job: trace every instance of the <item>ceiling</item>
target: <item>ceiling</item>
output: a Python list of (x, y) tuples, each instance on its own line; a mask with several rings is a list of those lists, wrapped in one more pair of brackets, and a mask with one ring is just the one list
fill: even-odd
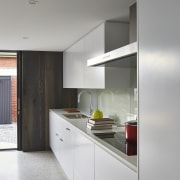
[(63, 51), (66, 49), (83, 36), (98, 25), (106, 20), (109, 20), (127, 22), (129, 19), (129, 5), (135, 1), (133, 0), (6, 0), (0, 2), (0, 20), (1, 24), (0, 31), (0, 50), (26, 50), (59, 51)]

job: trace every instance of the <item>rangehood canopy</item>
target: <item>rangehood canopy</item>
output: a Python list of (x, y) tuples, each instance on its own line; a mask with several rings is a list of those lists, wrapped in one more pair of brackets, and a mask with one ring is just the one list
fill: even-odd
[(114, 50), (106, 53), (104, 54), (91, 59), (87, 60), (87, 65), (88, 67), (101, 65), (104, 64), (111, 62), (115, 60), (125, 58), (136, 55), (137, 53), (137, 42), (136, 42), (129, 44), (120, 48)]

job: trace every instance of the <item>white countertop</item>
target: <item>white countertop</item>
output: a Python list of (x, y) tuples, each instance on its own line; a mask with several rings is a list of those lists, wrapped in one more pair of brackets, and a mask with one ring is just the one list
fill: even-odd
[[(91, 130), (86, 127), (86, 123), (88, 120), (87, 118), (81, 119), (70, 119), (62, 115), (65, 114), (70, 114), (61, 109), (50, 109), (50, 111), (52, 111), (58, 115), (64, 120), (74, 126), (74, 127), (77, 130), (89, 139), (102, 148), (113, 156), (124, 164), (131, 169), (136, 172), (137, 172), (137, 156), (128, 156), (124, 153), (107, 143), (93, 134), (94, 132), (98, 132), (98, 130)], [(124, 131), (124, 127), (113, 127), (113, 129), (111, 130), (103, 130), (103, 132), (120, 132)], [(83, 115), (83, 112), (79, 112), (82, 113)], [(102, 133), (102, 130), (101, 131)]]

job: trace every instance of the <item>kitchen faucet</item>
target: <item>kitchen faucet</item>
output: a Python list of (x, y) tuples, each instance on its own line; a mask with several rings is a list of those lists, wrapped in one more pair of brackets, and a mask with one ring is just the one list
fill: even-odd
[(85, 90), (81, 91), (78, 95), (78, 103), (80, 103), (80, 98), (82, 94), (87, 93), (90, 97), (90, 115), (92, 115), (93, 108), (92, 107), (92, 93), (88, 91)]

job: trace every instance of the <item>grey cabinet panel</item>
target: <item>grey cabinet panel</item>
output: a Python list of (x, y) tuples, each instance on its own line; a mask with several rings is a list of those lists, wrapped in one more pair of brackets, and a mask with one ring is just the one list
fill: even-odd
[(139, 113), (139, 180), (173, 180), (180, 179), (180, 173), (179, 169), (180, 165), (180, 158), (179, 154), (180, 150), (180, 140), (179, 142), (180, 132), (179, 130), (180, 124), (179, 116), (180, 100), (180, 23), (179, 19), (180, 13), (179, 9), (180, 5), (180, 0), (174, 0), (168, 1), (160, 0), (138, 0), (139, 38)]

